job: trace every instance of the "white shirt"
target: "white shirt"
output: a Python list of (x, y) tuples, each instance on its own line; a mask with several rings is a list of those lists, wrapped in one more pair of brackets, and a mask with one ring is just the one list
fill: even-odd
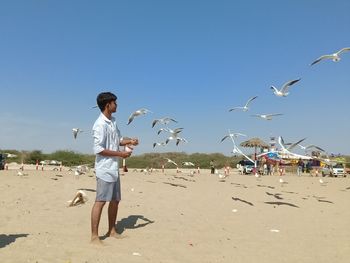
[(92, 131), (94, 141), (93, 150), (96, 155), (95, 164), (96, 177), (97, 177), (107, 182), (114, 182), (118, 180), (119, 174), (119, 168), (118, 157), (103, 156), (99, 154), (106, 149), (115, 151), (119, 151), (119, 145), (122, 138), (114, 117), (110, 121), (102, 112), (95, 122)]

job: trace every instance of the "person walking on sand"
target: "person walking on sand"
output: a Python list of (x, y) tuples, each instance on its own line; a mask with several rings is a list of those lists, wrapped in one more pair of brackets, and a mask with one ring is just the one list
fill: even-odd
[(300, 157), (297, 164), (297, 175), (300, 176), (301, 176), (303, 169), (304, 163)]
[(214, 160), (211, 160), (210, 163), (211, 174), (214, 174), (215, 172), (215, 165)]
[(138, 145), (138, 138), (122, 138), (115, 119), (112, 115), (117, 109), (117, 96), (110, 92), (102, 92), (97, 97), (97, 104), (101, 112), (94, 124), (92, 129), (93, 141), (93, 150), (96, 157), (95, 161), (96, 183), (96, 198), (91, 213), (91, 243), (98, 244), (103, 244), (98, 235), (98, 229), (103, 208), (106, 202), (109, 202), (108, 211), (108, 230), (105, 236), (118, 238), (121, 235), (118, 235), (115, 227), (119, 203), (121, 199), (121, 191), (118, 158), (126, 158), (130, 156), (133, 151), (124, 151), (124, 147), (119, 148), (119, 146), (132, 145)]

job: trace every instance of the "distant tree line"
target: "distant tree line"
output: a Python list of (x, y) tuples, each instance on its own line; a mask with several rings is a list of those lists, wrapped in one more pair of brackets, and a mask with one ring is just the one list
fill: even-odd
[[(244, 158), (241, 156), (226, 156), (220, 153), (198, 153), (188, 154), (184, 152), (168, 152), (164, 153), (147, 153), (139, 155), (130, 156), (126, 161), (127, 167), (132, 168), (155, 168), (160, 169), (164, 164), (166, 168), (175, 168), (176, 166), (167, 162), (166, 158), (168, 158), (175, 162), (181, 167), (183, 162), (190, 162), (194, 163), (196, 168), (199, 167), (203, 169), (209, 169), (209, 164), (212, 159), (214, 161), (216, 168), (220, 169), (226, 165), (233, 167), (235, 167), (238, 162)], [(73, 166), (85, 164), (93, 168), (95, 159), (95, 155), (89, 154), (84, 154), (67, 150), (61, 150), (46, 154), (39, 150), (29, 151), (5, 150), (0, 150), (0, 153), (10, 153), (16, 155), (16, 157), (7, 159), (7, 162), (14, 162), (21, 163), (22, 161), (27, 164), (36, 164), (37, 161), (52, 160), (60, 161), (65, 166)], [(350, 156), (344, 156), (346, 160), (346, 166), (350, 167)], [(119, 166), (123, 166), (121, 162)]]

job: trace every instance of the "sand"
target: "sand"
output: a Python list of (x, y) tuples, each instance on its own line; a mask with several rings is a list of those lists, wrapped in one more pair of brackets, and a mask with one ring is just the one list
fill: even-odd
[[(25, 168), (23, 177), (18, 175), (16, 167), (10, 167), (9, 171), (0, 171), (0, 229), (0, 262), (60, 262), (65, 263), (92, 262), (161, 262), (165, 263), (180, 262), (270, 262), (328, 262), (350, 262), (350, 178), (323, 178), (325, 184), (320, 184), (319, 177), (289, 175), (283, 176), (285, 184), (279, 183), (279, 176), (264, 176), (258, 179), (254, 176), (240, 175), (234, 170), (223, 180), (216, 175), (210, 175), (208, 170), (202, 170), (200, 174), (190, 175), (190, 170), (183, 169), (181, 174), (174, 170), (158, 171), (148, 174), (131, 169), (122, 176), (122, 200), (120, 204), (117, 222), (118, 232), (126, 238), (120, 239), (102, 237), (107, 230), (107, 207), (104, 208), (99, 231), (106, 246), (101, 247), (90, 244), (90, 214), (95, 196), (95, 179), (92, 172), (77, 177), (65, 167), (62, 172), (47, 169), (43, 171), (36, 171), (33, 167)], [(83, 190), (88, 196), (87, 203), (69, 208), (67, 201), (72, 199), (78, 190)]]

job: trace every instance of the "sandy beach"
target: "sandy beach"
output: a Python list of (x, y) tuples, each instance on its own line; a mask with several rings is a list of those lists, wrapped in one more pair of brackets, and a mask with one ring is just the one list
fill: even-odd
[[(350, 178), (323, 178), (324, 184), (319, 183), (320, 177), (311, 177), (305, 174), (301, 178), (291, 174), (283, 176), (284, 184), (279, 183), (279, 176), (264, 176), (258, 179), (254, 176), (240, 175), (233, 169), (225, 179), (221, 179), (216, 175), (210, 175), (209, 170), (201, 170), (200, 174), (190, 175), (190, 169), (177, 174), (175, 170), (155, 171), (150, 174), (132, 170), (122, 175), (122, 200), (119, 207), (117, 229), (125, 239), (102, 238), (106, 246), (100, 247), (90, 244), (90, 214), (95, 195), (95, 178), (92, 172), (77, 177), (65, 167), (62, 171), (25, 169), (22, 175), (17, 175), (18, 170), (12, 167), (6, 171), (0, 171), (0, 215), (0, 262), (60, 262), (65, 263), (92, 262), (160, 262), (164, 263), (181, 262), (294, 262), (338, 262), (350, 262)], [(72, 199), (78, 190), (83, 190), (88, 196), (87, 203), (69, 208), (67, 201)], [(107, 231), (107, 210), (105, 206), (100, 225), (100, 237)]]

